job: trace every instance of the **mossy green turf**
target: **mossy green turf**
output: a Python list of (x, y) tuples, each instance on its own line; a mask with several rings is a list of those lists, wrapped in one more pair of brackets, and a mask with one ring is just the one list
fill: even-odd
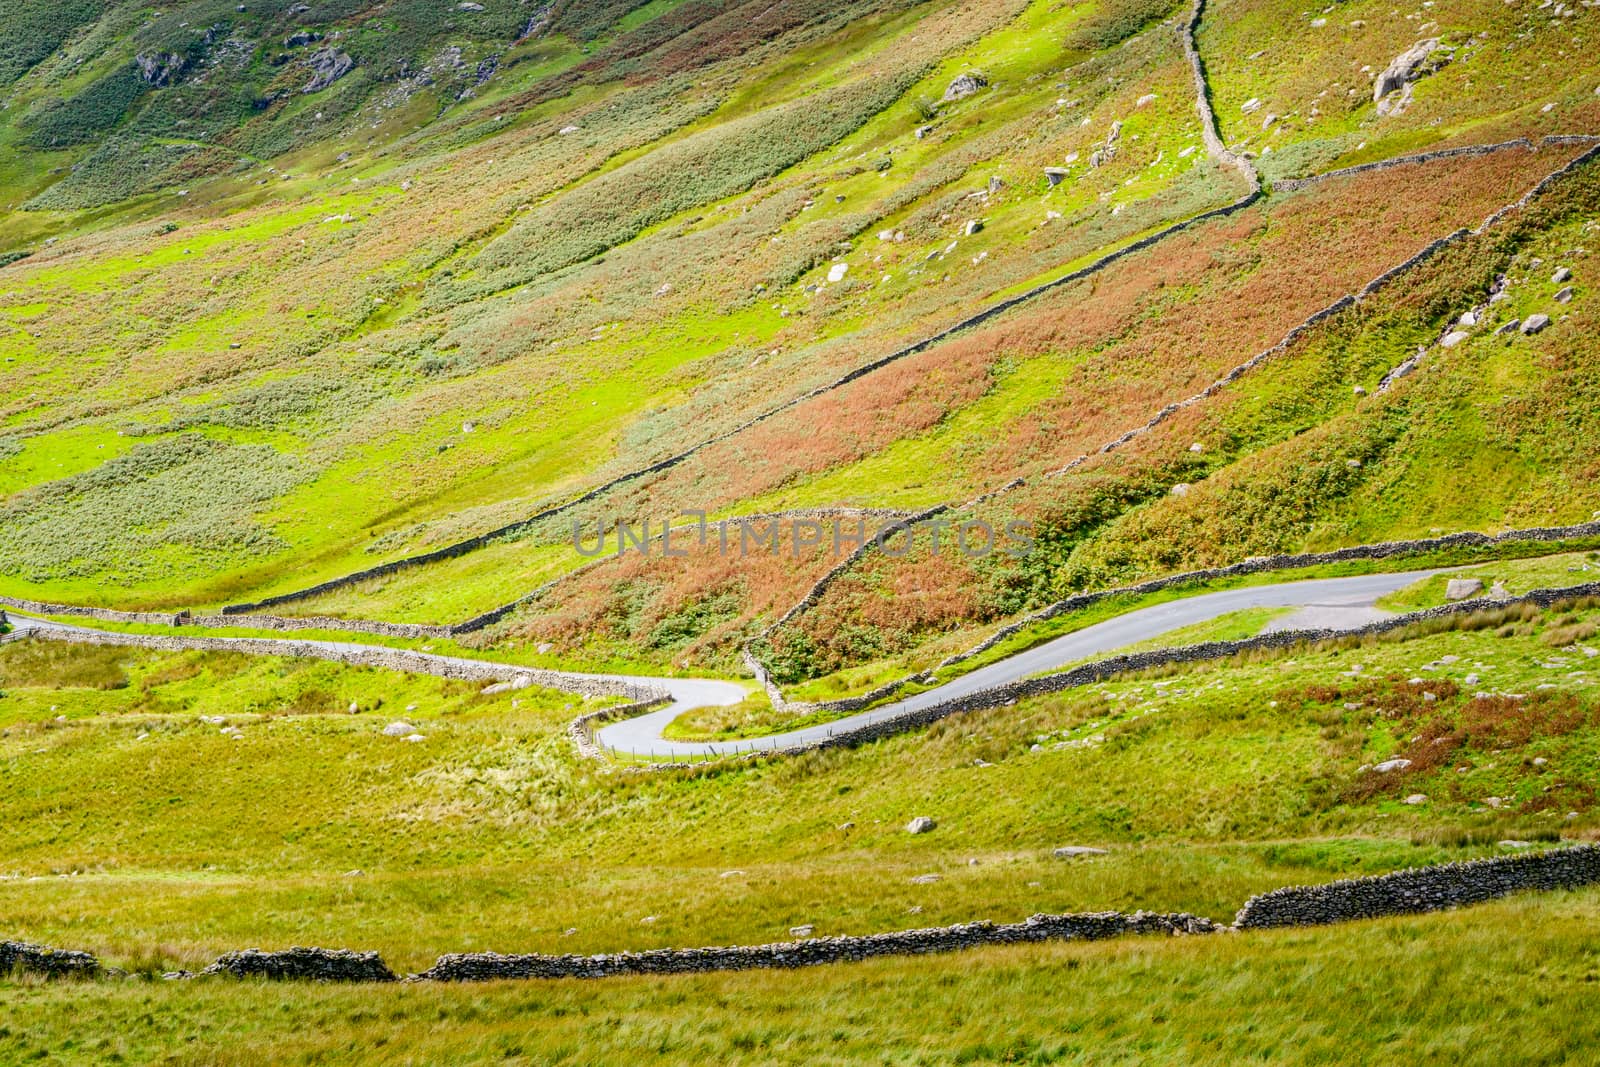
[(1600, 891), (1514, 898), (1457, 912), (1311, 930), (1261, 932), (1234, 936), (1014, 948), (779, 973), (458, 986), (318, 987), (222, 982), (23, 983), (0, 986), (9, 1014), (0, 1028), (0, 1054), (17, 1062), (226, 1064), (359, 1062), (402, 1065), (450, 1063), (573, 1064), (693, 1063), (898, 1064), (1313, 1064), (1403, 1062), (1420, 1066), (1583, 1063), (1600, 1037), (1594, 1009), (1600, 965), (1591, 931), (1600, 914)]

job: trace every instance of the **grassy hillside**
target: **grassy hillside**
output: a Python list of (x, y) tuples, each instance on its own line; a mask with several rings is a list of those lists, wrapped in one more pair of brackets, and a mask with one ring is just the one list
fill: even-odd
[[(692, 0), (683, 3), (438, 6), (182, 4), (159, 15), (123, 3), (81, 4), (48, 25), (22, 14), (5, 60), (9, 201), (0, 243), (27, 255), (0, 269), (1, 582), (7, 593), (126, 606), (205, 606), (281, 593), (513, 522), (615, 475), (685, 449), (972, 312), (1244, 191), (1205, 157), (1173, 5), (1115, 0), (1074, 4), (882, 0), (784, 6)], [(1578, 148), (1442, 162), (1429, 182), (1396, 171), (1313, 187), (1168, 240), (1134, 260), (737, 434), (659, 479), (630, 483), (594, 502), (588, 517), (666, 518), (684, 506), (730, 515), (820, 504), (915, 508), (1051, 469), (1134, 425), (1279, 337), (1288, 326), (1454, 227), (1473, 224)], [(1293, 46), (1323, 61), (1289, 69), (1286, 46), (1261, 47), (1272, 10), (1207, 9), (1198, 39), (1226, 140), (1254, 154), (1269, 179), (1428, 147), (1594, 127), (1582, 23), (1455, 0), (1427, 11), (1454, 52), (1398, 115), (1377, 113), (1369, 71), (1434, 27), (1350, 4)], [(512, 600), (577, 565), (565, 516), (463, 557), (295, 605), (294, 610), (449, 622)], [(519, 629), (542, 643), (640, 596), (650, 623), (622, 637), (636, 646), (670, 616), (731, 618), (739, 633), (780, 612), (776, 586), (755, 575), (698, 589), (654, 572), (594, 590)], [(1082, 520), (1071, 520), (1022, 592), (972, 593), (991, 578), (954, 575), (965, 592), (912, 627), (948, 629), (947, 613), (1001, 616), (1055, 588), (1174, 565), (1177, 547), (1147, 565), (1080, 549)], [(1272, 515), (1250, 527), (1278, 543), (1351, 541), (1404, 525), (1356, 515), (1309, 537), (1303, 519)], [(1373, 338), (1358, 371), (1394, 365), (1444, 310), (1431, 304), (1400, 333)], [(1187, 468), (1089, 504), (1096, 528), (1135, 512)], [(1506, 524), (1542, 509), (1504, 496), (1446, 517), (1449, 523)], [(1497, 247), (1451, 261), (1449, 284), (1470, 293), (1503, 261)], [(1265, 437), (1206, 453), (1209, 475), (1277, 443)], [(1576, 454), (1538, 459), (1540, 478), (1584, 484)], [(1338, 105), (1302, 72), (1351, 68)], [(1327, 402), (1272, 432), (1318, 426), (1343, 409)], [(1499, 463), (1465, 428), (1447, 446)], [(1419, 454), (1408, 484), (1427, 484), (1443, 463)], [(985, 83), (972, 95), (947, 94), (967, 72)]]
[[(336, 617), (301, 637), (343, 640), (338, 617), (450, 624), (517, 603), (477, 631), (388, 643), (552, 667), (747, 677), (751, 643), (792, 698), (839, 697), (921, 669), (1066, 595), (1262, 556), (1445, 533), (1585, 522), (1600, 515), (1595, 236), (1600, 225), (1600, 66), (1590, 8), (1439, 0), (1408, 9), (1362, 0), (1306, 12), (1275, 0), (480, 0), (0, 3), (0, 596), (167, 612), (271, 600), (275, 612)], [(236, 948), (306, 944), (373, 949), (407, 972), (451, 951), (598, 952), (882, 931), (1062, 911), (1177, 909), (1225, 920), (1254, 892), (1600, 835), (1600, 605), (1578, 601), (1546, 610), (1496, 608), (1386, 635), (1122, 677), (969, 715), (847, 750), (654, 772), (577, 754), (567, 724), (607, 703), (295, 659), (0, 643), (0, 936), (93, 951), (129, 976), (76, 985), (0, 975), (0, 1060), (70, 1062), (862, 1062), (1566, 1062), (1590, 1046), (1593, 891), (1514, 899), (1470, 912), (1297, 933), (1027, 948), (782, 975), (485, 987), (327, 990), (159, 980)], [(1425, 559), (1518, 591), (1581, 581), (1597, 564), (1595, 538), (1440, 550)], [(800, 538), (818, 516), (891, 522), (947, 506), (894, 553)], [(675, 722), (680, 738), (749, 736), (795, 725), (761, 696)], [(1179, 590), (1112, 600), (1022, 629), (963, 670)], [(948, 531), (968, 519), (1032, 531), (1030, 553), (952, 554)], [(730, 553), (693, 516), (758, 519), (780, 548)], [(583, 532), (650, 523), (652, 551), (592, 556), (572, 543)], [(1171, 640), (1247, 636), (1276, 617), (1262, 608), (1216, 619)], [(1387, 598), (1393, 611), (1441, 603), (1437, 577)], [(1308, 569), (1295, 577), (1411, 565), (1408, 558)], [(1108, 850), (1069, 863), (1064, 844)]]

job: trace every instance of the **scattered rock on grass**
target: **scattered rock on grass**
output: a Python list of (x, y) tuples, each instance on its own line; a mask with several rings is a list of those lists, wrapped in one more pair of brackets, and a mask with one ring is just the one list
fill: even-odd
[(988, 85), (986, 77), (978, 72), (966, 72), (955, 78), (947, 88), (943, 96), (943, 101), (948, 102), (962, 99), (972, 95)]
[(405, 737), (415, 733), (415, 729), (411, 724), (399, 721), (388, 724), (382, 731), (383, 736), (392, 737)]
[(1445, 594), (1447, 600), (1453, 601), (1464, 600), (1479, 594), (1484, 590), (1484, 583), (1478, 578), (1455, 578), (1448, 581)]
[(1080, 857), (1104, 855), (1110, 854), (1104, 849), (1086, 846), (1064, 846), (1053, 849), (1052, 855), (1058, 859), (1070, 859)]
[(1521, 326), (1521, 332), (1525, 335), (1532, 335), (1541, 331), (1549, 325), (1550, 319), (1546, 314), (1535, 314), (1528, 317)]
[(906, 832), (914, 835), (930, 832), (936, 828), (936, 823), (931, 817), (921, 816), (913, 819), (906, 827)]

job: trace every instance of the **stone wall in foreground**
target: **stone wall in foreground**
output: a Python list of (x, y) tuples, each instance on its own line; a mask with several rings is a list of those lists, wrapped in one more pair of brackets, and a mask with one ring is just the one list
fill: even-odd
[(1062, 940), (1097, 940), (1132, 934), (1202, 934), (1222, 929), (1210, 920), (1186, 914), (1104, 912), (1060, 915), (1036, 915), (1018, 924), (982, 922), (860, 936), (821, 937), (766, 945), (657, 950), (587, 956), (511, 955), (488, 953), (445, 955), (417, 979), (440, 981), (473, 981), (536, 978), (599, 978), (626, 975), (658, 975), (740, 970), (793, 968), (863, 960), (876, 957), (942, 953), (983, 946)]
[[(1211, 920), (1185, 913), (1140, 913), (1039, 914), (1014, 925), (980, 922), (867, 935), (811, 938), (763, 945), (653, 950), (591, 955), (501, 954), (493, 952), (443, 955), (431, 968), (406, 980), (447, 982), (669, 975), (761, 969), (786, 969), (852, 962), (881, 957), (945, 953), (987, 946), (1105, 939), (1129, 935), (1201, 935), (1229, 930)], [(1487, 901), (1522, 891), (1571, 889), (1600, 882), (1600, 845), (1584, 845), (1512, 856), (1440, 865), (1312, 886), (1287, 887), (1251, 898), (1237, 914), (1234, 930), (1320, 925), (1441, 910)], [(392, 982), (398, 979), (377, 953), (298, 947), (276, 953), (253, 949), (228, 953), (197, 974), (176, 971), (171, 978), (218, 977), (335, 982)], [(0, 973), (23, 972), (56, 977), (94, 977), (106, 973), (93, 955), (0, 941)]]
[(1440, 910), (1495, 899), (1518, 891), (1568, 889), (1600, 882), (1600, 846), (1586, 845), (1547, 851), (1399, 871), (1379, 876), (1336, 881), (1322, 885), (1282, 888), (1251, 898), (1237, 914), (1235, 926), (1242, 929), (1317, 925)]

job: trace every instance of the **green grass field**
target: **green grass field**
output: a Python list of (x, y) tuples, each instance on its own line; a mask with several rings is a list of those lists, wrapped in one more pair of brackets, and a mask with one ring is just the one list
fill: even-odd
[(1595, 890), (1541, 897), (1521, 897), (1460, 912), (1305, 931), (1008, 949), (782, 973), (455, 986), (317, 988), (224, 982), (181, 983), (10, 984), (0, 1051), (17, 1062), (317, 1063), (350, 1061), (414, 1065), (442, 1063), (932, 1063), (1279, 1063), (1558, 1064), (1583, 1062), (1594, 1043)]

